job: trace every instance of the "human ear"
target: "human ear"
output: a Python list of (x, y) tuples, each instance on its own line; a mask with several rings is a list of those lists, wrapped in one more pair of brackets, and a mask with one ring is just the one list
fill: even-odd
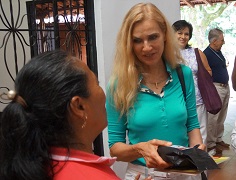
[(75, 96), (71, 99), (70, 103), (69, 108), (70, 106), (70, 111), (72, 114), (81, 118), (83, 118), (85, 113), (84, 110), (84, 102), (82, 98), (78, 96)]
[(214, 45), (217, 41), (217, 39), (214, 39), (213, 41)]

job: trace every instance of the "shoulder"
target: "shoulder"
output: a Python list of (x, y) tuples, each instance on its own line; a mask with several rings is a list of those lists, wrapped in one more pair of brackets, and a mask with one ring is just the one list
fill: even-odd
[(62, 180), (69, 179), (71, 180), (84, 179), (88, 180), (99, 179), (107, 180), (114, 179), (114, 180), (119, 179), (109, 166), (101, 164), (91, 163), (83, 163), (77, 162), (69, 161), (65, 163), (64, 162), (62, 168), (57, 171), (55, 176), (54, 179), (55, 180)]
[(190, 67), (184, 64), (180, 64), (178, 65), (177, 66), (177, 67), (173, 69), (169, 67), (168, 69), (167, 67), (167, 72), (168, 72), (173, 76), (171, 77), (175, 77), (174, 78), (178, 76), (180, 71), (179, 70), (180, 67), (184, 76), (188, 76), (191, 75), (192, 77), (192, 71)]
[(194, 48), (190, 47), (189, 47), (185, 49), (183, 49), (181, 50), (181, 54), (184, 55), (188, 55), (194, 53)]
[(209, 54), (210, 50), (208, 46), (203, 52), (205, 54)]
[(181, 64), (180, 67), (181, 65), (182, 70), (184, 75), (192, 75), (192, 71), (190, 67), (186, 65)]
[(186, 66), (188, 65), (182, 64), (177, 64), (176, 68), (171, 68), (169, 64), (167, 62), (166, 64), (166, 68), (167, 72), (168, 72), (175, 76), (175, 73), (177, 76), (177, 70), (179, 67), (180, 66), (182, 70), (183, 74), (190, 73), (192, 72), (190, 68), (191, 67)]
[(181, 63), (181, 68), (183, 73), (184, 79), (186, 86), (188, 83), (188, 85), (192, 84), (193, 78), (193, 76), (191, 68), (185, 65), (182, 65)]

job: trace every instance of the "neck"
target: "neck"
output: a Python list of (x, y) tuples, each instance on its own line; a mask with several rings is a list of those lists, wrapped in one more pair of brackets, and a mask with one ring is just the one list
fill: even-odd
[(157, 67), (156, 67), (153, 69), (149, 69), (149, 71), (147, 72), (142, 73), (143, 77), (143, 80), (145, 84), (151, 84), (156, 86), (157, 89), (158, 85), (163, 83), (167, 80), (168, 76), (168, 74), (166, 70), (166, 69), (165, 65), (163, 68)]
[(86, 135), (87, 138), (83, 138), (83, 136), (81, 135), (70, 139), (70, 143), (69, 144), (70, 148), (76, 149), (82, 151), (88, 152), (89, 153), (93, 153), (93, 150), (92, 145), (93, 141), (91, 140), (90, 140), (89, 136)]
[(143, 73), (147, 73), (152, 75), (156, 77), (161, 75), (166, 72), (166, 68), (164, 63), (163, 60), (160, 60), (157, 64), (148, 66), (143, 66)]
[(211, 44), (208, 46), (215, 51), (220, 51), (218, 50), (217, 50), (215, 46)]
[(155, 85), (156, 89), (159, 89), (159, 85), (160, 85), (165, 82), (166, 82), (167, 78), (163, 78), (163, 79), (158, 82), (159, 81), (155, 82), (150, 82), (145, 79), (144, 78), (144, 83), (147, 84)]
[(184, 50), (186, 46), (179, 46), (181, 50)]
[(75, 149), (89, 153), (92, 153), (93, 154), (92, 146), (88, 147), (86, 145), (82, 144), (75, 143), (71, 143), (70, 146), (70, 148)]

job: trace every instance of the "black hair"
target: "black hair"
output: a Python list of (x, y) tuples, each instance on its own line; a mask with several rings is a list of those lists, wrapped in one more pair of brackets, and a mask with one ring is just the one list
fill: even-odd
[(54, 175), (51, 163), (50, 147), (55, 146), (69, 148), (69, 141), (72, 136), (73, 131), (71, 126), (67, 119), (67, 111), (71, 98), (76, 95), (86, 98), (90, 96), (87, 86), (87, 76), (84, 70), (76, 63), (78, 59), (60, 50), (56, 50), (47, 53), (43, 53), (32, 59), (21, 69), (16, 78), (15, 83), (15, 89), (17, 94), (23, 98), (27, 105), (27, 108), (15, 101), (10, 102), (3, 111), (0, 124), (0, 180), (43, 180), (52, 179)]
[[(172, 26), (175, 31), (175, 32), (183, 29), (187, 27), (189, 30), (189, 40), (192, 38), (193, 28), (191, 24), (184, 20), (179, 20), (175, 22), (175, 24), (174, 22)], [(185, 48), (189, 48), (190, 46), (188, 43)]]

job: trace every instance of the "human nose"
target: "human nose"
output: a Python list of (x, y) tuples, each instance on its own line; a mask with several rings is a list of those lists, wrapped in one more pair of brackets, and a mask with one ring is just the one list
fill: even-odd
[(184, 39), (186, 37), (184, 36), (186, 35), (182, 34), (181, 33), (180, 38)]
[(151, 44), (147, 41), (145, 41), (143, 45), (143, 51), (148, 51), (152, 49), (152, 48)]

